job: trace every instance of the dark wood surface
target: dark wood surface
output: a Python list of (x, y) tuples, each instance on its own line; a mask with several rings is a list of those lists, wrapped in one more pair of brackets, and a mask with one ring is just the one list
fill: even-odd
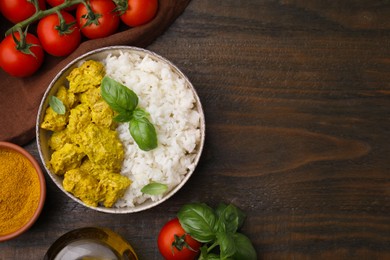
[[(327, 1), (321, 0), (296, 0), (268, 1), (260, 0), (232, 1), (192, 0), (188, 7), (169, 29), (148, 48), (171, 60), (188, 76), (197, 90), (204, 108), (206, 119), (206, 145), (200, 162), (192, 178), (176, 195), (157, 207), (140, 213), (123, 215), (108, 215), (82, 207), (61, 193), (51, 180), (47, 179), (47, 200), (41, 216), (34, 226), (26, 233), (14, 240), (0, 244), (0, 259), (41, 259), (51, 244), (61, 235), (73, 229), (92, 225), (107, 227), (119, 233), (132, 243), (141, 259), (161, 259), (157, 249), (156, 238), (160, 228), (187, 202), (198, 201), (214, 205), (220, 202), (233, 203), (246, 212), (247, 218), (242, 230), (253, 242), (260, 259), (390, 259), (390, 17), (390, 1), (366, 0)], [(38, 158), (36, 144), (33, 142), (25, 147)]]

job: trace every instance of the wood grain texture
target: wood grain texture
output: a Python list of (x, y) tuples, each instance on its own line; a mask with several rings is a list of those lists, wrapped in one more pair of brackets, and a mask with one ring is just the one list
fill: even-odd
[[(253, 242), (260, 259), (390, 259), (390, 120), (390, 54), (389, 1), (352, 0), (340, 1), (272, 0), (220, 1), (192, 0), (186, 10), (164, 34), (148, 47), (175, 63), (191, 80), (201, 98), (206, 118), (206, 144), (201, 160), (189, 182), (173, 197), (156, 208), (141, 213), (115, 216), (95, 212), (80, 206), (66, 197), (48, 180), (48, 197), (42, 216), (29, 232), (15, 240), (0, 244), (0, 259), (39, 259), (57, 237), (72, 229), (92, 225), (108, 227), (121, 234), (133, 244), (141, 259), (161, 259), (156, 246), (156, 238), (159, 230), (168, 219), (172, 218), (183, 204), (197, 200), (215, 206), (218, 202), (234, 203), (246, 212), (247, 218), (242, 230)], [(36, 146), (33, 142), (26, 147), (37, 156)]]

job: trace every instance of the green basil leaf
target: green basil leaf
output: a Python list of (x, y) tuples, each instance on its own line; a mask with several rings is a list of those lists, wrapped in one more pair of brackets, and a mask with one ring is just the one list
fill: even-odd
[(218, 256), (220, 255), (214, 254), (208, 254), (207, 259), (208, 260), (219, 260), (222, 259)]
[(218, 218), (222, 215), (223, 211), (225, 210), (228, 205), (224, 203), (219, 203), (217, 207), (215, 209), (215, 213)]
[(130, 112), (125, 112), (127, 113), (122, 113), (115, 116), (113, 119), (115, 122), (123, 123), (131, 121), (131, 120), (133, 117), (132, 113)]
[(212, 253), (208, 253), (207, 251), (207, 247), (202, 247), (201, 250), (201, 254), (199, 256), (198, 260), (220, 260), (221, 258), (220, 259), (219, 255)]
[(237, 250), (236, 247), (235, 241), (233, 235), (233, 234), (225, 232), (218, 232), (216, 236), (217, 238), (217, 243), (219, 244), (220, 250), (220, 258), (223, 259), (227, 259), (235, 254)]
[(168, 186), (166, 184), (158, 183), (151, 183), (149, 184), (148, 184), (141, 189), (141, 193), (142, 192), (146, 194), (153, 195), (159, 195), (164, 193), (168, 190)]
[(141, 118), (137, 119), (133, 117), (130, 123), (129, 127), (130, 133), (141, 150), (147, 151), (151, 150), (157, 147), (157, 134), (155, 129), (152, 123), (151, 124), (147, 118)]
[(179, 211), (177, 215), (180, 223), (184, 230), (189, 234), (196, 240), (202, 243), (207, 243), (212, 241), (216, 239), (215, 229), (216, 217), (212, 208), (207, 205), (203, 203), (191, 203), (183, 206)]
[(208, 254), (206, 259), (209, 260), (220, 260), (221, 259), (219, 255), (215, 254)]
[(208, 249), (207, 245), (203, 245), (200, 249), (200, 253), (199, 258), (198, 260), (205, 260), (209, 259), (208, 256)]
[(58, 97), (54, 96), (50, 96), (49, 99), (49, 104), (53, 111), (57, 113), (57, 114), (64, 115), (66, 111), (66, 109), (63, 103)]
[(146, 118), (150, 116), (148, 112), (144, 111), (143, 109), (137, 108), (133, 111), (133, 117), (138, 120), (139, 119)]
[(106, 76), (105, 76), (101, 83), (101, 96), (108, 104), (113, 110), (123, 114), (127, 112), (132, 111), (137, 107), (138, 103), (138, 96), (131, 90), (125, 86), (118, 82)]
[(235, 233), (234, 235), (233, 233), (234, 242), (236, 247), (236, 251), (234, 255), (233, 256), (234, 259), (239, 259), (256, 260), (257, 258), (257, 254), (249, 238), (244, 235), (240, 233)]
[(226, 232), (227, 229), (226, 224), (222, 219), (223, 213), (227, 206), (227, 204), (221, 203), (215, 208), (215, 213), (217, 221), (216, 222), (216, 230), (220, 232)]
[(218, 231), (225, 232), (235, 233), (242, 225), (246, 216), (245, 215), (243, 211), (242, 211), (237, 207), (232, 204), (227, 205), (225, 204), (219, 204), (216, 210), (216, 214), (218, 218), (217, 223), (217, 227)]

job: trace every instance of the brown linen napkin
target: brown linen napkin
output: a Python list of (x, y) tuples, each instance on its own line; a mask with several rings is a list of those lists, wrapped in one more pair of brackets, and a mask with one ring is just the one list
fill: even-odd
[[(35, 138), (35, 127), (37, 114), (40, 102), (43, 94), (54, 77), (67, 63), (84, 53), (97, 48), (116, 45), (128, 45), (132, 46), (145, 47), (151, 43), (168, 28), (184, 10), (191, 0), (160, 0), (158, 13), (152, 21), (145, 25), (133, 28), (125, 28), (117, 33), (106, 38), (93, 40), (84, 41), (74, 53), (64, 58), (53, 57), (46, 54), (44, 63), (37, 73), (30, 77), (26, 78), (18, 78), (10, 76), (0, 69), (0, 140), (13, 142), (23, 146)], [(0, 17), (0, 25), (1, 41), (4, 37), (4, 32), (12, 26), (4, 17)]]

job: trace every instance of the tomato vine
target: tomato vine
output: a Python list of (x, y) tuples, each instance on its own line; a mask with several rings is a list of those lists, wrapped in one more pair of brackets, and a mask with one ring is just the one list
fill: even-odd
[[(158, 0), (45, 0), (20, 0), (16, 1), (0, 0), (1, 13), (14, 25), (6, 31), (4, 40), (0, 44), (0, 67), (7, 72), (11, 70), (9, 62), (10, 58), (10, 53), (17, 55), (20, 59), (14, 59), (13, 67), (24, 67), (22, 61), (25, 55), (36, 58), (37, 47), (45, 52), (53, 56), (66, 56), (73, 52), (80, 44), (83, 39), (81, 35), (88, 39), (104, 38), (114, 34), (119, 28), (121, 22), (130, 27), (134, 27), (142, 25), (152, 20), (156, 15), (158, 8)], [(27, 34), (30, 41), (36, 36), (29, 32), (29, 26), (38, 22), (37, 30), (38, 38), (32, 42), (27, 41)], [(43, 63), (30, 60), (34, 70)], [(45, 2), (49, 3), (50, 8), (46, 8)], [(21, 10), (26, 10), (26, 12), (18, 12)], [(35, 51), (30, 50), (34, 47)], [(17, 40), (15, 35), (18, 35)]]
[(87, 2), (84, 0), (65, 0), (63, 4), (53, 7), (49, 9), (43, 10), (40, 9), (38, 0), (31, 0), (35, 7), (36, 11), (33, 15), (25, 20), (18, 23), (14, 25), (14, 26), (7, 30), (5, 34), (6, 36), (14, 32), (18, 31), (18, 29), (23, 29), (27, 27), (31, 24), (51, 14), (57, 13), (58, 12), (73, 5), (82, 3), (84, 4)]

